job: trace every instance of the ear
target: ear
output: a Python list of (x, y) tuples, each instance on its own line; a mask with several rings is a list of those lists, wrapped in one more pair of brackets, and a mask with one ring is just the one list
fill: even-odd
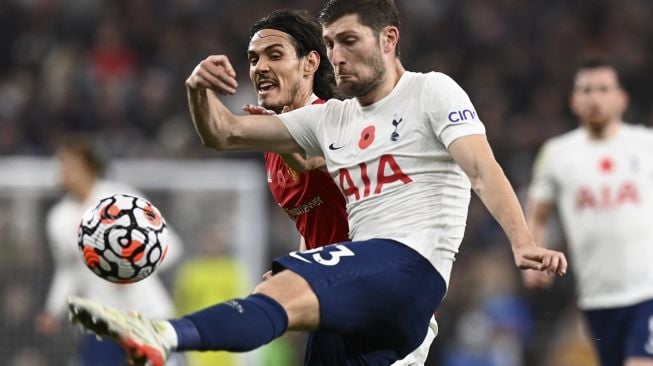
[(315, 51), (310, 51), (304, 58), (303, 67), (303, 71), (305, 75), (310, 75), (314, 74), (317, 70), (319, 66), (320, 62), (320, 55)]
[(381, 46), (384, 53), (392, 53), (394, 56), (399, 40), (399, 29), (395, 26), (387, 26), (381, 31), (380, 36)]

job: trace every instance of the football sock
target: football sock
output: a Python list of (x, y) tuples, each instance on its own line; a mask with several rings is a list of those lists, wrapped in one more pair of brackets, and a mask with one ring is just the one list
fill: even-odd
[(164, 341), (167, 346), (171, 347), (172, 350), (176, 349), (178, 343), (178, 339), (177, 332), (169, 321), (159, 321), (155, 322), (155, 327), (159, 330), (159, 334), (163, 337)]
[(265, 295), (259, 294), (253, 294), (244, 299), (237, 299), (218, 304), (189, 315), (177, 320), (171, 320), (170, 323), (176, 331), (178, 340), (176, 350), (180, 351), (195, 350), (223, 350), (235, 352), (241, 352), (253, 350), (269, 342), (284, 333), (287, 328), (288, 320), (285, 310), (277, 301)]

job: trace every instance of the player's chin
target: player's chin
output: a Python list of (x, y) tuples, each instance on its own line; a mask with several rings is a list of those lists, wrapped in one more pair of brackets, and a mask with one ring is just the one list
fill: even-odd
[(585, 118), (584, 119), (591, 124), (599, 126), (607, 124), (609, 122), (610, 118), (607, 114), (608, 113), (603, 113), (599, 111), (593, 111), (585, 114)]
[(270, 96), (261, 96), (259, 95), (258, 99), (257, 97), (258, 103), (258, 105), (267, 109), (270, 109), (276, 104), (274, 100), (275, 99)]
[(340, 80), (339, 80), (337, 84), (337, 86), (341, 93), (348, 97), (355, 97), (359, 95), (358, 91), (359, 89), (357, 84), (350, 81)]

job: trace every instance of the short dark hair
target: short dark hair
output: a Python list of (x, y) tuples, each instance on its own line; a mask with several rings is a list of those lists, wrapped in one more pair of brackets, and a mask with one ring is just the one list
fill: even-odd
[(63, 150), (81, 158), (89, 169), (97, 176), (101, 176), (105, 173), (106, 164), (103, 155), (94, 144), (89, 135), (79, 133), (81, 134), (72, 134), (64, 136), (57, 142), (57, 149)]
[[(376, 35), (380, 34), (384, 27), (391, 26), (400, 27), (399, 13), (394, 0), (328, 0), (320, 12), (319, 19), (322, 24), (328, 25), (346, 15), (357, 15), (360, 23), (372, 29)], [(396, 56), (400, 55), (399, 45), (396, 46)]]
[(577, 66), (575, 72), (575, 78), (581, 72), (585, 71), (598, 69), (603, 68), (608, 68), (614, 70), (617, 78), (617, 82), (620, 88), (624, 88), (624, 82), (622, 78), (620, 70), (616, 63), (605, 57), (599, 56), (594, 56), (583, 59)]
[(319, 98), (324, 99), (338, 98), (340, 94), (336, 86), (334, 70), (328, 59), (325, 44), (322, 35), (322, 27), (315, 17), (311, 16), (306, 10), (292, 9), (282, 9), (274, 11), (254, 24), (250, 30), (250, 40), (259, 31), (263, 29), (273, 29), (281, 31), (290, 35), (298, 57), (303, 57), (314, 51), (318, 53), (320, 57), (320, 63), (314, 77), (313, 91)]

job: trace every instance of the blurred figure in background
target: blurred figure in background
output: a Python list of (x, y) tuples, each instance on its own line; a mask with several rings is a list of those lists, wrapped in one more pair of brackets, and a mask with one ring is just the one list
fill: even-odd
[[(159, 277), (155, 274), (142, 281), (128, 285), (114, 284), (95, 276), (83, 263), (77, 245), (77, 231), (79, 223), (84, 212), (102, 198), (117, 193), (127, 193), (143, 196), (140, 192), (124, 184), (102, 179), (105, 163), (90, 139), (81, 135), (70, 135), (63, 139), (56, 149), (56, 157), (59, 169), (60, 184), (66, 195), (51, 208), (47, 216), (46, 231), (52, 255), (55, 262), (55, 269), (43, 312), (36, 318), (36, 326), (38, 331), (45, 334), (56, 334), (60, 328), (59, 318), (65, 315), (66, 297), (77, 294), (109, 303), (121, 309), (139, 311), (159, 317), (170, 317), (174, 315), (172, 300)], [(76, 365), (85, 366), (111, 366), (127, 364), (125, 352), (113, 342), (97, 340), (94, 335), (86, 335), (81, 342)], [(168, 267), (179, 259), (181, 252), (181, 242), (175, 233), (170, 230), (170, 250), (161, 268)], [(178, 365), (178, 361), (171, 359), (170, 365)]]
[(491, 247), (480, 255), (469, 257), (470, 263), (456, 274), (458, 287), (452, 287), (453, 302), (448, 304), (448, 309), (444, 308), (440, 311), (453, 318), (459, 312), (459, 320), (450, 326), (455, 327), (455, 333), (450, 336), (443, 350), (443, 356), (438, 365), (445, 366), (520, 366), (528, 364), (524, 358), (523, 351), (533, 332), (533, 320), (527, 304), (523, 298), (519, 296), (518, 281), (510, 265), (510, 257), (499, 247)]
[[(225, 242), (229, 236), (225, 235), (224, 228), (218, 224), (205, 228), (201, 236), (197, 255), (184, 261), (179, 267), (175, 275), (173, 291), (177, 314), (183, 314), (196, 311), (218, 302), (234, 298), (247, 291), (249, 282), (246, 270), (241, 263), (232, 257)], [(238, 355), (222, 351), (214, 352), (192, 352), (188, 353), (189, 366), (233, 366), (238, 364)]]
[[(547, 224), (556, 206), (559, 211), (575, 270), (578, 289), (578, 305), (583, 311), (602, 364), (606, 366), (653, 366), (653, 267), (650, 262), (653, 257), (653, 226), (650, 221), (653, 211), (653, 129), (623, 123), (622, 118), (628, 104), (628, 96), (622, 84), (616, 67), (606, 60), (591, 59), (577, 69), (570, 103), (571, 109), (580, 121), (580, 127), (550, 140), (542, 147), (535, 165), (532, 185), (530, 191), (528, 221), (537, 242), (546, 243)], [(551, 285), (554, 276), (529, 271), (524, 273), (525, 284), (530, 287)]]
[(543, 366), (594, 366), (598, 365), (598, 360), (591, 342), (587, 337), (585, 323), (583, 322), (582, 315), (575, 306), (566, 309), (556, 327), (556, 339), (542, 358), (544, 359)]

